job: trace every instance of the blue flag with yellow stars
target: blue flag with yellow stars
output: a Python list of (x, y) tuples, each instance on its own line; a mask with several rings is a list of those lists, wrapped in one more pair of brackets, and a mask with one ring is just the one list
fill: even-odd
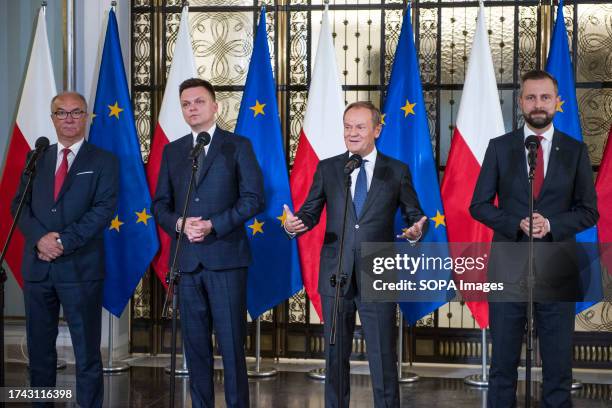
[(268, 310), (290, 297), (302, 288), (302, 282), (296, 241), (287, 239), (283, 225), (286, 216), (283, 209), (283, 204), (292, 205), (276, 95), (276, 88), (272, 72), (266, 29), (265, 7), (262, 9), (235, 132), (250, 139), (263, 174), (264, 182), (266, 210), (246, 223), (247, 233), (250, 238), (251, 251), (253, 255), (253, 261), (248, 272), (247, 295), (247, 307), (251, 318), (255, 319)]
[[(382, 131), (377, 143), (378, 151), (408, 164), (411, 173), (413, 185), (423, 211), (428, 218), (428, 230), (419, 241), (446, 243), (447, 239), (445, 219), (440, 192), (437, 170), (433, 154), (420, 77), (411, 21), (410, 6), (404, 17), (382, 115)], [(412, 325), (445, 303), (442, 302), (400, 303), (401, 309), (407, 322)], [(398, 235), (402, 233), (402, 228), (408, 227), (398, 213), (395, 224), (395, 231)], [(448, 256), (448, 247), (442, 246), (440, 250)], [(450, 280), (451, 276), (448, 272), (442, 279)]]
[[(559, 3), (546, 66), (546, 71), (555, 77), (558, 82), (558, 92), (560, 100), (557, 104), (557, 110), (553, 120), (554, 127), (579, 141), (583, 140), (579, 115), (575, 84), (573, 67), (569, 51), (569, 46), (563, 11), (563, 0)], [(595, 244), (587, 244), (582, 246), (579, 260), (582, 271), (589, 271), (589, 273), (581, 272), (582, 282), (585, 298), (591, 299), (603, 298), (603, 290), (601, 284), (601, 272), (597, 247)], [(577, 242), (590, 243), (597, 243), (597, 227), (592, 227), (576, 235)], [(577, 302), (576, 307), (576, 314), (592, 306), (595, 302)]]
[(89, 137), (89, 142), (115, 154), (119, 158), (120, 168), (120, 188), (118, 210), (105, 232), (105, 250), (106, 276), (104, 284), (104, 307), (118, 318), (124, 309), (158, 249), (158, 240), (155, 225), (149, 210), (151, 206), (151, 198), (146, 180), (124, 68), (115, 13), (110, 10), (99, 75), (95, 103)]

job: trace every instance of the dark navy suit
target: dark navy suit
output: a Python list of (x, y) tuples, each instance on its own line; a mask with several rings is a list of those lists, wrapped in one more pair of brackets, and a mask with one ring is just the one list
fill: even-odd
[[(58, 197), (54, 201), (54, 181), (57, 158), (57, 144), (53, 145), (40, 157), (32, 187), (27, 197), (19, 223), (19, 227), (26, 239), (23, 261), (23, 268), (27, 339), (29, 356), (30, 385), (34, 387), (53, 387), (56, 383), (56, 340), (58, 332), (59, 309), (61, 304), (71, 334), (76, 363), (77, 402), (83, 407), (101, 407), (103, 399), (103, 382), (100, 350), (101, 320), (104, 271), (104, 247), (103, 232), (115, 214), (118, 195), (118, 162), (112, 154), (84, 142), (73, 161)], [(36, 246), (39, 239), (50, 232), (58, 232), (64, 249), (63, 254), (52, 262), (43, 261), (38, 258)], [(26, 186), (23, 178), (12, 208), (15, 212), (18, 200)]]
[[(577, 141), (559, 131), (554, 131), (547, 170), (541, 191), (534, 204), (534, 209), (550, 221), (551, 232), (537, 241), (563, 243), (573, 245), (575, 234), (592, 226), (597, 222), (598, 216), (592, 169), (585, 144)], [(491, 140), (487, 149), (470, 208), (473, 217), (494, 230), (493, 242), (525, 242), (529, 238), (519, 229), (520, 220), (528, 216), (529, 206), (529, 190), (523, 128)], [(571, 384), (572, 340), (575, 304), (571, 302), (541, 302), (535, 304), (535, 324), (540, 342), (543, 370), (542, 407), (571, 407), (570, 388)], [(526, 303), (490, 302), (490, 327), (492, 339), (492, 356), (488, 402), (489, 407), (516, 407), (517, 370), (526, 321)], [(490, 254), (489, 274), (495, 276), (496, 272), (490, 263), (513, 262), (507, 251)], [(536, 257), (536, 274), (541, 275), (543, 266), (539, 266)], [(574, 280), (575, 276), (564, 276), (562, 280)]]
[(371, 183), (361, 214), (357, 216), (353, 205), (349, 205), (344, 245), (343, 270), (349, 283), (344, 287), (340, 304), (336, 346), (329, 346), (335, 289), (330, 284), (330, 277), (335, 274), (338, 268), (345, 198), (344, 166), (348, 158), (348, 152), (322, 161), (317, 167), (309, 193), (303, 205), (296, 214), (310, 231), (318, 222), (324, 207), (327, 208), (326, 232), (321, 252), (318, 290), (321, 294), (326, 344), (326, 366), (325, 407), (338, 407), (338, 372), (340, 364), (343, 393), (340, 406), (348, 408), (350, 396), (349, 358), (351, 354), (356, 311), (358, 311), (365, 337), (374, 397), (374, 406), (379, 407), (399, 407), (399, 388), (397, 375), (396, 334), (396, 303), (362, 302), (360, 293), (359, 282), (361, 243), (366, 242), (391, 242), (395, 240), (394, 226), (395, 214), (400, 209), (406, 225), (411, 226), (423, 216), (412, 183), (409, 168), (404, 164), (379, 152), (378, 151)]
[[(263, 177), (250, 143), (247, 139), (223, 130), (217, 127), (204, 161), (200, 176), (195, 184), (188, 217), (200, 216), (212, 221), (214, 231), (200, 243), (191, 243), (185, 238), (182, 244), (182, 252), (178, 263), (181, 273), (179, 302), (182, 332), (191, 384), (193, 407), (214, 407), (212, 329), (214, 329), (223, 359), (225, 395), (227, 407), (249, 407), (249, 398), (244, 347), (246, 332), (246, 293), (247, 269), (251, 259), (244, 223), (264, 209)], [(177, 241), (176, 225), (184, 205), (191, 172), (189, 154), (193, 146), (193, 135), (189, 134), (167, 145), (164, 149), (157, 187), (152, 209), (157, 221), (173, 238), (172, 252)]]

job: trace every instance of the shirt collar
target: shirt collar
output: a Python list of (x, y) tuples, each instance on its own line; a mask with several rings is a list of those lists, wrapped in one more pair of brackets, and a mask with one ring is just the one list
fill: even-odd
[(525, 124), (524, 127), (524, 138), (525, 140), (528, 136), (535, 135), (539, 135), (541, 136), (549, 142), (551, 142), (553, 138), (554, 132), (554, 125), (551, 125), (549, 129), (546, 131), (542, 133), (536, 133)]
[[(75, 143), (68, 148), (75, 156), (77, 155), (80, 149), (84, 142), (84, 139), (81, 139), (79, 142)], [(61, 155), (62, 150), (66, 148), (62, 143), (58, 141), (57, 143), (58, 147), (58, 156)]]
[[(362, 157), (363, 160), (373, 164), (374, 163), (375, 163), (377, 156), (377, 150), (375, 146), (374, 149), (369, 154), (364, 157)], [(349, 157), (352, 157), (353, 155), (353, 154), (349, 152)]]
[[(214, 133), (216, 130), (216, 123), (213, 123), (213, 125), (207, 131), (211, 138), (211, 142), (214, 135)], [(195, 146), (198, 133), (192, 131), (193, 139), (193, 146)], [(210, 147), (210, 142), (209, 145)]]

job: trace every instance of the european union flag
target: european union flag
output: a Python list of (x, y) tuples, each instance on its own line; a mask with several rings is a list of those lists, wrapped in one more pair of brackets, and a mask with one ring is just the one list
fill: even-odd
[(104, 286), (104, 307), (118, 318), (121, 314), (158, 249), (158, 240), (155, 226), (152, 216), (148, 211), (151, 206), (151, 198), (146, 180), (124, 68), (115, 13), (110, 10), (99, 75), (93, 117), (89, 137), (89, 142), (113, 153), (120, 159), (120, 189), (118, 211), (105, 233), (106, 276)]
[[(419, 69), (413, 37), (410, 8), (408, 8), (404, 18), (392, 69), (391, 76), (383, 111), (383, 126), (381, 135), (377, 143), (377, 148), (383, 153), (408, 164), (412, 177), (412, 181), (422, 209), (429, 220), (427, 232), (421, 239), (422, 242), (447, 242), (445, 218), (440, 193), (438, 176), (433, 154), (420, 77)], [(442, 302), (425, 302), (423, 303), (405, 303), (399, 304), (407, 321), (411, 324), (441, 306)], [(396, 233), (401, 234), (401, 228), (407, 227), (399, 215), (396, 218)], [(448, 249), (445, 245), (440, 249), (448, 255)], [(450, 280), (450, 273), (443, 278)]]
[(235, 132), (250, 139), (264, 177), (266, 210), (246, 223), (253, 256), (253, 262), (249, 270), (247, 288), (247, 307), (250, 315), (254, 320), (263, 313), (293, 295), (302, 288), (302, 282), (296, 240), (288, 240), (283, 227), (286, 215), (283, 209), (283, 204), (291, 204), (291, 198), (279, 116), (275, 92), (276, 88), (271, 67), (266, 28), (265, 8), (262, 9)]
[[(563, 11), (563, 0), (559, 2), (546, 68), (546, 71), (553, 75), (558, 81), (558, 92), (560, 99), (553, 121), (554, 127), (579, 141), (583, 141), (579, 115), (572, 61), (570, 57), (568, 40)], [(583, 247), (584, 253), (579, 254), (582, 271), (590, 270), (589, 274), (583, 273), (583, 289), (587, 292), (584, 296), (590, 299), (603, 298), (603, 290), (601, 284), (601, 271), (599, 263), (599, 257), (596, 245), (588, 243), (597, 243), (597, 230), (595, 226), (576, 235), (577, 242), (587, 243)], [(595, 302), (581, 302), (576, 304), (576, 314), (592, 306)]]

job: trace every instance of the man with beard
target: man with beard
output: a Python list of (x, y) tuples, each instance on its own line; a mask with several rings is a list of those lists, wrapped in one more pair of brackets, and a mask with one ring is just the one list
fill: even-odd
[[(576, 234), (594, 225), (598, 221), (598, 216), (592, 170), (586, 145), (555, 129), (552, 120), (560, 101), (556, 79), (546, 72), (537, 70), (528, 72), (522, 78), (519, 102), (526, 123), (523, 128), (491, 140), (487, 149), (470, 208), (473, 217), (494, 230), (493, 242), (527, 242), (529, 238), (529, 194), (527, 150), (524, 143), (527, 137), (534, 135), (540, 139), (534, 181), (534, 201), (533, 238), (538, 242), (574, 243)], [(571, 407), (572, 353), (575, 303), (568, 301), (534, 302), (534, 322), (540, 342), (543, 370), (542, 407)], [(517, 372), (527, 317), (527, 304), (523, 302), (490, 302), (490, 328), (492, 340), (492, 359), (490, 373), (488, 407), (516, 407)], [(494, 256), (505, 257), (499, 253), (491, 254), (488, 275), (495, 274)], [(536, 267), (538, 280), (542, 268)], [(516, 276), (525, 271), (515, 270)]]

